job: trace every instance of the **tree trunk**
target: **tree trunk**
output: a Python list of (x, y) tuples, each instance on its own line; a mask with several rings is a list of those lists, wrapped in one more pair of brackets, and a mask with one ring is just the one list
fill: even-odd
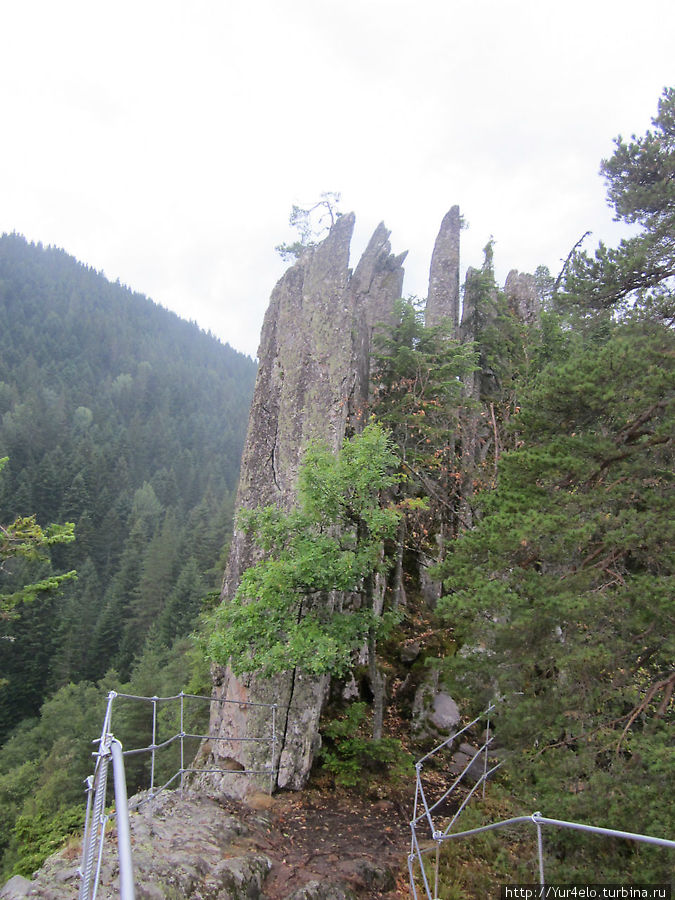
[(376, 642), (374, 630), (371, 629), (368, 640), (368, 655), (369, 679), (373, 696), (373, 740), (380, 740), (383, 735), (383, 724), (386, 688), (386, 677), (379, 669), (377, 665), (376, 650)]

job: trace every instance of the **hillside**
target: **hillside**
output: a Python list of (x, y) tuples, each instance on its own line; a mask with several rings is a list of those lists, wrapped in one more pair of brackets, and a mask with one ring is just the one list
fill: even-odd
[(42, 698), (56, 687), (74, 680), (99, 677), (113, 664), (126, 676), (154, 620), (167, 642), (192, 628), (198, 595), (217, 585), (217, 575), (208, 580), (230, 530), (231, 495), (236, 483), (255, 369), (254, 362), (145, 298), (109, 281), (59, 250), (32, 245), (15, 234), (0, 238), (0, 456), (10, 457), (0, 484), (0, 522), (35, 511), (39, 522), (72, 521), (76, 526), (77, 542), (54, 553), (55, 569), (77, 569), (80, 577), (56, 599), (24, 611), (9, 627), (13, 640), (0, 665), (0, 677), (10, 679), (0, 701), (0, 735), (25, 715), (34, 715)]
[[(233, 501), (256, 367), (253, 361), (143, 296), (107, 279), (60, 250), (35, 245), (14, 234), (0, 237), (0, 458), (9, 458), (0, 478), (0, 523), (35, 512), (38, 523), (74, 522), (76, 541), (52, 548), (51, 563), (6, 562), (1, 575), (0, 594), (51, 572), (77, 571), (78, 577), (33, 603), (19, 605), (16, 618), (1, 621), (0, 687), (0, 742), (20, 723), (25, 734), (44, 701), (69, 683), (92, 683), (114, 668), (117, 679), (126, 680), (143, 653), (148, 637), (155, 653), (165, 652), (193, 629), (205, 595), (219, 587), (223, 563), (221, 557), (231, 529)], [(0, 784), (4, 826), (10, 831), (23, 791), (4, 793)], [(182, 666), (181, 685), (189, 677)], [(38, 753), (49, 753), (49, 740)], [(3, 831), (0, 847), (9, 839)]]

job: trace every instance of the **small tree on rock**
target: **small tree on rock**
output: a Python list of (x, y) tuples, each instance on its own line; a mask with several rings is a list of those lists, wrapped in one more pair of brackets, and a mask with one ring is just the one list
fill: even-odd
[(276, 246), (275, 249), (280, 255), (284, 261), (291, 261), (300, 257), (305, 250), (314, 246), (325, 237), (341, 214), (337, 209), (341, 195), (337, 192), (323, 192), (317, 202), (308, 207), (301, 207), (294, 204), (289, 219), (289, 225), (299, 233), (299, 240), (289, 244), (285, 243)]
[(240, 513), (238, 526), (252, 533), (265, 557), (245, 571), (235, 596), (216, 610), (206, 648), (211, 659), (220, 664), (229, 664), (237, 675), (254, 671), (266, 677), (298, 668), (312, 675), (344, 675), (353, 665), (355, 653), (368, 644), (370, 660), (370, 676), (375, 701), (375, 723), (381, 722), (384, 691), (375, 656), (377, 641), (393, 619), (375, 601), (375, 576), (388, 565), (384, 542), (394, 536), (400, 513), (382, 502), (383, 493), (399, 480), (393, 473), (399, 462), (386, 431), (372, 423), (360, 434), (346, 441), (337, 456), (322, 444), (309, 445), (299, 477), (298, 506), (289, 512), (270, 506)]

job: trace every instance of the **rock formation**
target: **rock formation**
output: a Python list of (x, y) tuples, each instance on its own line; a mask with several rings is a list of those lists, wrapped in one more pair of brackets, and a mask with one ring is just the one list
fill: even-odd
[(540, 321), (540, 303), (537, 293), (534, 275), (526, 273), (520, 273), (515, 269), (510, 271), (507, 277), (504, 289), (509, 307), (513, 313), (527, 325), (538, 325)]
[[(264, 321), (258, 355), (260, 361), (241, 469), (237, 509), (273, 504), (288, 510), (294, 504), (297, 475), (305, 448), (312, 439), (320, 439), (337, 451), (347, 433), (360, 429), (360, 417), (367, 397), (372, 339), (379, 323), (391, 316), (395, 299), (401, 295), (404, 256), (391, 255), (388, 230), (379, 225), (353, 274), (348, 267), (354, 215), (339, 217), (325, 241), (305, 252), (275, 286)], [(219, 789), (230, 796), (242, 796), (252, 787), (302, 787), (309, 773), (318, 737), (318, 722), (328, 683), (326, 678), (311, 678), (296, 670), (268, 681), (253, 675), (238, 679), (229, 668), (217, 668), (214, 673), (215, 695), (210, 726), (213, 767), (230, 769), (232, 773), (218, 778)], [(222, 594), (224, 602), (234, 595), (243, 572), (256, 560), (258, 551), (248, 535), (236, 530), (232, 543)], [(261, 772), (270, 764), (270, 744), (249, 742), (251, 738), (273, 739), (273, 767), (280, 769), (276, 778), (264, 775), (245, 777), (234, 773), (243, 769)], [(277, 703), (274, 725), (269, 710), (249, 703)]]
[(440, 230), (434, 246), (430, 269), (429, 289), (425, 313), (425, 325), (432, 326), (437, 325), (444, 321), (450, 321), (452, 325), (452, 335), (458, 338), (460, 299), (460, 286), (459, 265), (461, 220), (459, 206), (455, 205), (451, 208), (442, 221)]
[[(368, 396), (371, 359), (376, 332), (392, 318), (395, 300), (401, 296), (404, 256), (392, 256), (387, 229), (378, 226), (353, 274), (348, 267), (354, 215), (339, 216), (325, 241), (305, 251), (274, 287), (262, 331), (259, 355), (260, 362), (240, 476), (237, 510), (272, 505), (288, 510), (295, 503), (298, 472), (306, 446), (317, 438), (337, 452), (346, 436), (361, 429)], [(302, 787), (307, 780), (319, 739), (318, 722), (328, 689), (328, 677), (315, 678), (296, 670), (268, 681), (255, 675), (236, 677), (229, 667), (215, 667), (210, 735), (210, 784), (230, 797), (244, 797), (249, 790)], [(444, 218), (432, 256), (426, 318), (427, 326), (450, 320), (452, 336), (462, 341), (480, 340), (481, 320), (496, 313), (496, 288), (486, 304), (481, 298), (483, 271), (469, 270), (460, 327), (459, 246), (461, 222), (459, 207), (453, 206)], [(471, 522), (471, 495), (477, 455), (479, 408), (490, 373), (484, 370), (468, 375), (464, 390), (470, 402), (456, 450), (461, 474), (461, 505), (457, 518), (464, 528)], [(234, 596), (244, 571), (257, 560), (259, 552), (249, 535), (235, 531), (221, 595), (224, 602)], [(513, 311), (528, 322), (534, 320), (536, 305), (531, 292), (530, 276), (511, 274), (507, 292)], [(273, 716), (268, 707), (254, 704), (277, 704)], [(436, 596), (441, 585), (433, 585)]]
[[(244, 804), (192, 792), (165, 791), (129, 815), (136, 900), (161, 900), (185, 898), (208, 900), (343, 900), (391, 898), (397, 872), (403, 868), (410, 839), (407, 823), (390, 813), (395, 804), (374, 804), (366, 798), (321, 802), (309, 796), (300, 801), (294, 797), (254, 795)], [(78, 895), (80, 851), (73, 841), (48, 860), (30, 879), (17, 875), (0, 888), (0, 900), (72, 900)], [(104, 842), (97, 900), (120, 900), (119, 867), (115, 826), (111, 823)], [(147, 800), (147, 794), (134, 799)]]
[[(296, 848), (287, 846), (288, 816), (298, 814), (292, 805), (275, 815), (229, 816), (222, 795), (246, 799), (250, 810), (266, 810), (259, 791), (285, 787), (299, 790), (307, 780), (319, 738), (318, 725), (329, 682), (294, 671), (267, 681), (255, 675), (239, 678), (227, 667), (213, 667), (214, 699), (211, 710), (210, 739), (201, 750), (204, 772), (197, 781), (198, 792), (183, 800), (165, 793), (155, 802), (154, 819), (149, 812), (132, 815), (131, 827), (135, 869), (145, 897), (182, 896), (262, 896), (267, 878), (301, 879), (290, 900), (345, 898), (356, 887), (371, 896), (392, 889), (393, 874), (381, 864), (387, 851), (375, 840), (391, 830), (387, 813), (371, 805), (350, 817), (334, 810), (329, 853), (319, 866), (321, 841), (303, 819)], [(289, 510), (295, 502), (298, 471), (307, 442), (318, 438), (337, 451), (345, 436), (361, 428), (368, 394), (374, 337), (392, 317), (395, 301), (401, 294), (404, 256), (393, 256), (384, 224), (377, 227), (353, 274), (348, 267), (354, 216), (339, 217), (325, 242), (307, 250), (276, 284), (264, 322), (258, 354), (260, 363), (241, 468), (237, 510), (273, 504)], [(433, 326), (449, 319), (454, 338), (481, 343), (481, 332), (510, 312), (528, 326), (539, 323), (539, 309), (533, 276), (511, 271), (501, 296), (485, 269), (467, 271), (460, 326), (459, 257), (460, 214), (455, 205), (443, 220), (432, 258), (426, 323)], [(481, 414), (491, 407), (496, 467), (495, 377), (484, 359), (481, 368), (464, 378), (465, 409), (458, 433), (450, 437), (461, 476), (457, 530), (470, 526), (472, 485), (480, 458), (479, 449), (490, 441), (480, 430)], [(16, 875), (0, 893), (9, 900), (32, 896), (60, 900), (74, 893), (79, 855), (68, 848), (47, 863), (33, 881)], [(456, 727), (460, 715), (456, 704), (439, 683), (438, 669), (431, 668), (413, 696), (413, 730), (437, 738)], [(243, 572), (258, 559), (258, 551), (250, 537), (237, 529), (233, 537), (222, 593), (224, 603), (235, 594)], [(117, 870), (110, 844), (103, 860), (101, 897), (116, 896)], [(335, 855), (335, 834), (356, 832), (359, 827), (360, 851), (338, 842), (353, 857)], [(424, 652), (418, 639), (400, 651), (403, 663), (412, 665)], [(441, 589), (425, 576), (424, 561), (419, 559), (419, 585), (435, 600)], [(462, 743), (453, 762), (460, 770), (475, 756), (475, 747)], [(276, 704), (274, 716), (257, 704)], [(483, 761), (476, 761), (475, 772), (481, 774)], [(350, 696), (359, 696), (353, 679)]]

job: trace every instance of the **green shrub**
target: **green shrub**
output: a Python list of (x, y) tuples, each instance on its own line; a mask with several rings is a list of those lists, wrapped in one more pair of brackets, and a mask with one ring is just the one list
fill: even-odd
[(81, 830), (84, 824), (84, 807), (80, 805), (67, 807), (53, 816), (43, 811), (36, 814), (21, 815), (17, 818), (14, 830), (20, 859), (14, 869), (14, 873), (28, 877), (41, 866), (48, 857), (58, 850), (68, 836)]
[(377, 775), (383, 775), (388, 779), (399, 780), (413, 775), (412, 757), (403, 749), (399, 740), (388, 736), (375, 741), (368, 736), (367, 713), (368, 708), (366, 702), (356, 702), (351, 705), (344, 716), (330, 721), (322, 729), (322, 735), (325, 741), (319, 755), (323, 768), (332, 775), (337, 785), (351, 787), (362, 785)]

